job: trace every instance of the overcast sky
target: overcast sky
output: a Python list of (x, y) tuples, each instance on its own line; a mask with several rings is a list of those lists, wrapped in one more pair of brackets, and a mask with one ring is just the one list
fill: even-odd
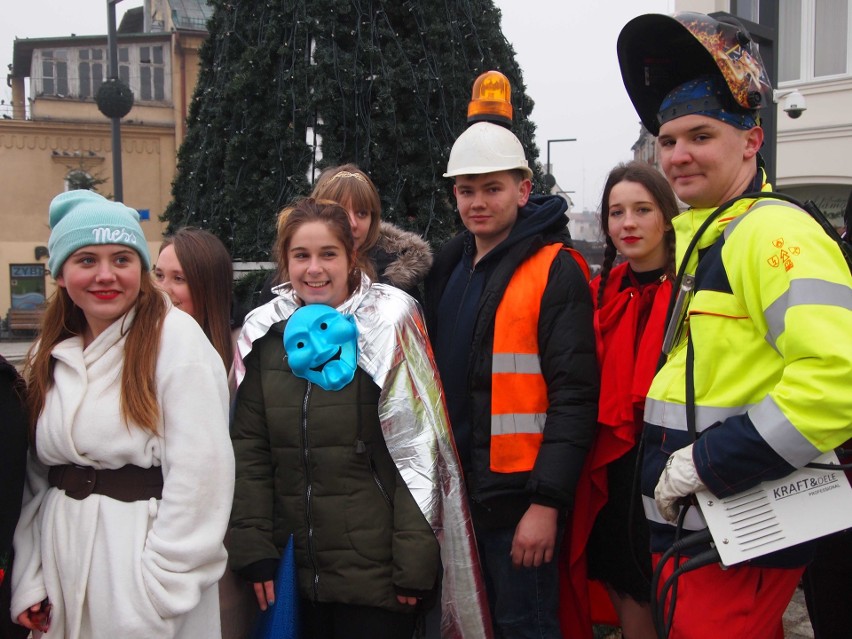
[[(503, 13), (503, 32), (515, 50), (529, 95), (536, 104), (531, 116), (537, 127), (537, 140), (542, 164), (546, 162), (547, 140), (575, 138), (577, 142), (551, 143), (551, 161), (558, 184), (572, 195), (576, 210), (596, 208), (605, 176), (613, 165), (631, 158), (630, 147), (638, 137), (639, 122), (621, 83), (615, 51), (615, 43), (620, 29), (630, 18), (643, 13), (672, 13), (675, 0), (614, 0), (584, 2), (580, 0), (494, 0)], [(106, 34), (106, 0), (9, 0), (5, 4), (0, 27), (0, 67), (4, 76), (11, 61), (14, 38)], [(118, 21), (127, 9), (143, 5), (141, 0), (125, 0), (117, 5)], [(0, 97), (8, 103), (12, 94), (4, 81)]]

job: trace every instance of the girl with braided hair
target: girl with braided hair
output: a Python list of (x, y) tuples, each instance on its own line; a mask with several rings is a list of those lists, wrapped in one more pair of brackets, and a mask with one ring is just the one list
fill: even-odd
[(679, 213), (675, 196), (664, 177), (644, 161), (617, 165), (610, 173), (604, 187), (601, 206), (601, 227), (607, 244), (601, 274), (591, 282), (595, 311), (597, 351), (601, 374), (601, 392), (598, 418), (600, 429), (578, 488), (570, 544), (568, 575), (575, 600), (570, 606), (563, 600), (563, 633), (567, 636), (592, 636), (587, 579), (602, 582), (618, 615), (625, 639), (655, 638), (649, 602), (651, 567), (648, 532), (638, 488), (633, 488), (645, 399), (661, 350), (665, 320), (674, 269), (674, 233), (670, 220)]

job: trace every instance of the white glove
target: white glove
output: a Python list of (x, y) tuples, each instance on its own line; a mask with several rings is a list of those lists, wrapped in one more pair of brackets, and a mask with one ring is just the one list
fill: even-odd
[(665, 468), (655, 488), (654, 495), (657, 506), (661, 514), (667, 521), (676, 522), (680, 508), (679, 500), (707, 487), (699, 477), (692, 456), (693, 445), (691, 444), (672, 454), (667, 461)]

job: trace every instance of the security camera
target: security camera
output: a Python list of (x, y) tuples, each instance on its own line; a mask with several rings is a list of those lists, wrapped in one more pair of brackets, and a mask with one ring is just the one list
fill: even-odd
[(795, 119), (799, 118), (807, 108), (804, 96), (798, 91), (794, 91), (791, 92), (784, 98), (783, 109), (791, 119)]

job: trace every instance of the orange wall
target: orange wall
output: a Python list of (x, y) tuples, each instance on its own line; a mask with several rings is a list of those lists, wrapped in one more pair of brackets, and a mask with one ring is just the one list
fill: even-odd
[[(30, 119), (0, 120), (0, 190), (4, 195), (4, 203), (0, 210), (0, 317), (4, 317), (11, 303), (9, 268), (10, 263), (34, 263), (35, 246), (46, 246), (49, 235), (48, 208), (51, 199), (65, 189), (65, 178), (70, 170), (82, 169), (97, 178), (107, 179), (96, 189), (103, 195), (113, 195), (112, 175), (111, 122), (101, 114), (94, 103), (47, 98), (33, 100)], [(185, 132), (183, 111), (188, 108), (198, 75), (198, 50), (206, 34), (180, 34), (176, 31), (172, 36), (173, 106), (135, 106), (121, 124), (124, 201), (131, 207), (150, 210), (150, 220), (141, 223), (154, 257), (166, 226), (158, 220), (171, 198), (171, 183), (175, 175), (177, 150)], [(48, 295), (52, 288), (52, 278), (47, 279)]]

